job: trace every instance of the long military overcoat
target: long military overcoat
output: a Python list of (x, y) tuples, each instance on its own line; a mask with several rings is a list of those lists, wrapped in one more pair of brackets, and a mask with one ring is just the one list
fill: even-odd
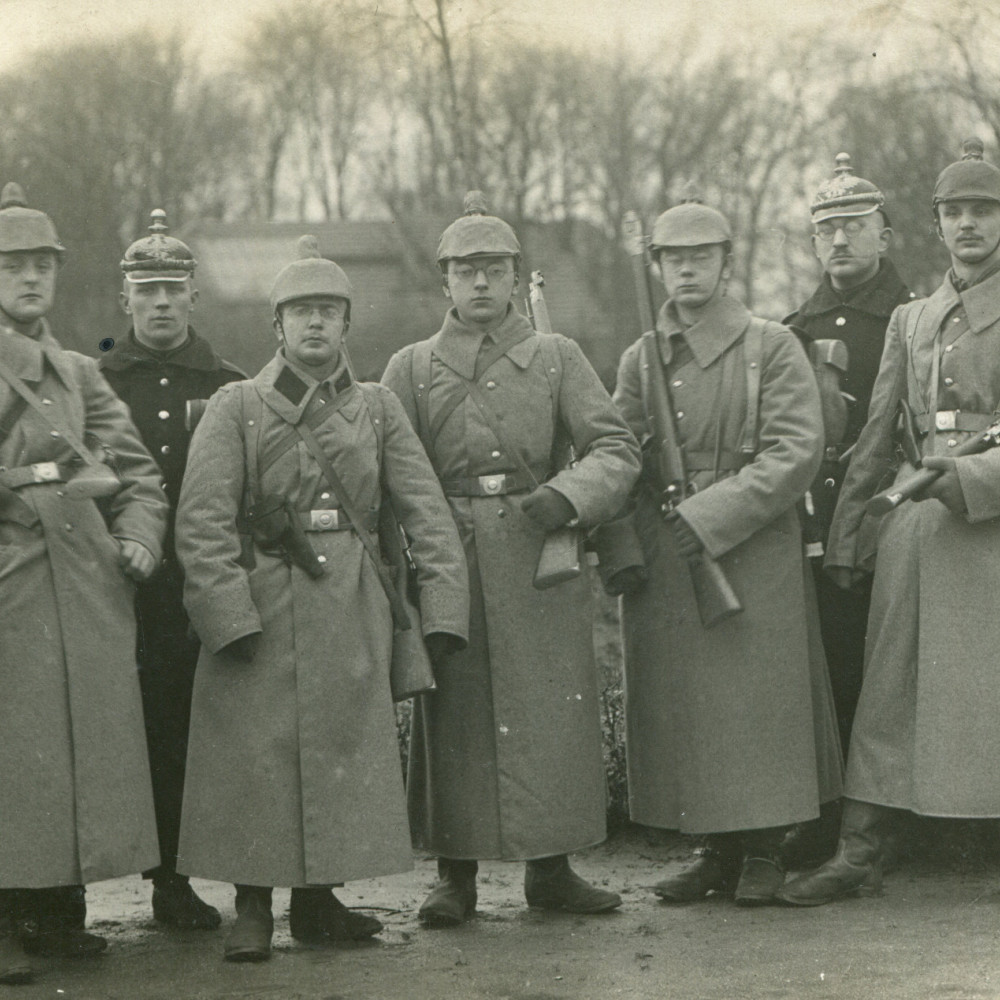
[[(112, 452), (122, 485), (116, 496), (101, 501), (108, 523), (93, 500), (71, 500), (60, 482), (19, 487), (20, 514), (5, 506), (0, 513), (0, 862), (0, 886), (35, 888), (100, 880), (141, 870), (157, 863), (158, 851), (135, 655), (134, 588), (119, 564), (119, 539), (139, 542), (158, 558), (167, 513), (158, 470), (141, 442), (124, 406), (105, 383), (92, 359), (61, 349), (47, 327), (36, 341), (8, 330), (0, 331), (0, 358), (25, 381), (54, 421), (94, 446), (94, 436)], [(10, 470), (40, 462), (72, 462), (75, 452), (34, 409), (26, 408), (0, 445), (0, 464)], [(0, 379), (0, 415), (17, 405), (14, 391)]]
[[(996, 451), (958, 459), (959, 475), (969, 509), (968, 515), (955, 515), (936, 500), (904, 504), (881, 519), (862, 692), (853, 730), (846, 785), (848, 796), (931, 815), (963, 817), (1000, 817), (1000, 792), (995, 763), (1000, 750), (1000, 679), (996, 670), (1000, 630), (991, 609), (1000, 583), (1000, 453)], [(918, 415), (932, 407), (931, 374), (936, 338), (939, 360), (936, 411), (958, 411), (956, 431), (942, 430), (924, 441), (924, 451), (945, 455), (995, 415), (1000, 402), (1000, 275), (995, 274), (959, 294), (948, 277), (930, 298), (898, 307), (890, 321), (869, 417), (849, 468), (831, 533), (826, 564), (859, 567), (865, 562), (870, 520), (864, 513), (864, 502), (875, 493), (893, 461), (892, 429), (898, 400), (905, 396)], [(904, 463), (897, 478), (913, 473)]]
[[(424, 633), (443, 632), (465, 637), (468, 625), (467, 579), (461, 546), (434, 473), (396, 398), (381, 386), (356, 384), (343, 368), (322, 384), (300, 378), (279, 353), (253, 381), (226, 385), (212, 399), (193, 438), (177, 516), (177, 548), (185, 573), (185, 603), (203, 646), (195, 678), (178, 868), (188, 874), (246, 884), (290, 886), (326, 884), (408, 870), (412, 863), (389, 674), (393, 627), (388, 602), (371, 559), (354, 531), (309, 532), (307, 537), (328, 570), (319, 580), (256, 547), (254, 569), (242, 568), (236, 522), (245, 491), (245, 439), (259, 432), (260, 494), (282, 494), (301, 512), (338, 508), (336, 496), (292, 426), (327, 408), (313, 431), (359, 510), (377, 512), (387, 492), (410, 537), (417, 568)], [(261, 632), (259, 649), (250, 664), (219, 652), (235, 638)]]
[[(774, 323), (764, 327), (760, 361), (746, 357), (745, 333), (752, 317), (738, 301), (724, 297), (680, 339), (669, 334), (681, 331), (668, 301), (659, 317), (658, 345), (668, 372), (677, 425), (697, 491), (678, 508), (725, 571), (745, 610), (707, 630), (701, 624), (688, 571), (660, 514), (653, 470), (646, 467), (637, 495), (636, 517), (650, 579), (642, 592), (622, 598), (622, 624), (625, 654), (627, 751), (631, 816), (641, 824), (701, 833), (779, 826), (816, 817), (819, 803), (840, 795), (841, 761), (811, 582), (807, 577), (795, 505), (809, 485), (822, 456), (823, 432), (818, 390), (806, 356), (792, 332)], [(637, 342), (622, 356), (614, 398), (641, 442), (649, 442), (652, 434), (644, 402), (640, 346)], [(753, 458), (736, 471), (733, 466), (747, 415), (747, 364), (761, 363), (758, 448)], [(647, 466), (653, 463), (653, 449), (646, 448)]]
[[(472, 598), (470, 643), (466, 651), (451, 657), (439, 677), (439, 691), (417, 699), (409, 758), (408, 793), (412, 831), (418, 846), (446, 857), (522, 859), (565, 853), (604, 839), (606, 794), (592, 637), (592, 611), (587, 574), (540, 592), (531, 586), (544, 534), (519, 508), (524, 492), (494, 496), (448, 496), (468, 557)], [(476, 369), (483, 334), (465, 326), (451, 310), (440, 332), (430, 339), (428, 372), (415, 369), (413, 344), (392, 357), (382, 380), (398, 394), (424, 441), (438, 475), (446, 481), (518, 470), (468, 396), (437, 426), (443, 406), (472, 377), (484, 391), (509, 440), (536, 474), (569, 499), (586, 527), (613, 516), (626, 497), (639, 469), (637, 444), (575, 342), (556, 336), (559, 361), (547, 375), (540, 340), (525, 318), (512, 309), (493, 337), (507, 349), (485, 370)], [(551, 468), (557, 422), (572, 441), (580, 461), (575, 468)], [(425, 392), (430, 431), (421, 422), (420, 394)]]

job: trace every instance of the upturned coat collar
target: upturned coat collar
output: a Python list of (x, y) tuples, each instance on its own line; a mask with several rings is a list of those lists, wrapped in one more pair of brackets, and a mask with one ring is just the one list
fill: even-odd
[[(466, 379), (472, 379), (475, 375), (475, 365), (485, 334), (462, 321), (453, 307), (447, 314), (441, 330), (431, 338), (432, 354), (447, 366)], [(489, 335), (499, 345), (506, 345), (505, 355), (520, 368), (526, 370), (538, 349), (537, 337), (529, 321), (509, 304), (507, 314), (502, 324)]]
[(816, 291), (797, 311), (798, 316), (806, 318), (846, 307), (878, 317), (888, 318), (907, 289), (891, 260), (883, 258), (878, 272), (871, 279), (854, 289), (840, 292), (833, 287), (829, 274), (825, 273)]
[[(322, 384), (289, 362), (280, 347), (275, 356), (253, 380), (263, 401), (285, 421), (294, 425), (301, 420), (309, 403)], [(342, 353), (340, 362), (334, 372), (324, 381), (329, 383), (339, 404), (338, 411), (352, 423), (361, 409), (362, 397), (347, 367), (346, 356)]]
[(932, 330), (937, 331), (949, 313), (960, 304), (964, 308), (971, 332), (979, 333), (1000, 321), (1000, 272), (996, 272), (962, 292), (957, 291), (947, 275), (933, 294), (927, 298), (925, 307), (927, 311), (926, 320)]
[(135, 335), (134, 327), (130, 328), (127, 337), (112, 348), (111, 352), (101, 357), (100, 368), (115, 371), (121, 371), (140, 365), (157, 365), (164, 363), (197, 370), (210, 371), (218, 370), (222, 365), (222, 360), (209, 343), (197, 334), (193, 328), (188, 326), (188, 339), (183, 344), (168, 353), (152, 351), (138, 341)]
[(24, 380), (37, 383), (42, 381), (46, 359), (61, 381), (68, 387), (75, 385), (72, 368), (59, 343), (53, 335), (46, 319), (41, 318), (41, 331), (37, 339), (19, 333), (7, 327), (0, 327), (0, 354), (9, 368)]
[(707, 368), (741, 337), (749, 324), (751, 317), (749, 310), (739, 301), (726, 295), (715, 301), (695, 324), (685, 329), (679, 320), (671, 299), (661, 307), (657, 322), (658, 338), (661, 354), (665, 364), (669, 364), (673, 354), (672, 334), (682, 334), (698, 364), (703, 369)]

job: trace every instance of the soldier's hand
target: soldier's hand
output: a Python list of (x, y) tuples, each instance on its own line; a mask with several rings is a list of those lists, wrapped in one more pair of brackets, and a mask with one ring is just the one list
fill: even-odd
[(425, 636), (424, 641), (429, 657), (434, 666), (438, 666), (454, 653), (464, 647), (465, 641), (459, 636), (444, 632), (434, 632)]
[(611, 575), (605, 582), (604, 587), (606, 593), (611, 596), (632, 595), (639, 593), (646, 585), (648, 581), (648, 572), (644, 566), (628, 566)]
[(261, 633), (252, 633), (238, 638), (223, 648), (220, 653), (236, 661), (247, 664), (251, 663), (255, 657)]
[(936, 498), (953, 513), (962, 515), (969, 512), (957, 471), (955, 459), (947, 456), (928, 456), (921, 461), (924, 468), (942, 470), (942, 475), (912, 498), (917, 502)]
[(137, 581), (142, 581), (148, 579), (156, 568), (156, 560), (152, 553), (142, 544), (132, 540), (125, 539), (120, 541), (119, 563), (124, 573)]
[(678, 511), (674, 511), (667, 517), (672, 529), (679, 553), (683, 558), (688, 559), (695, 557), (704, 550), (704, 546), (699, 537)]
[(521, 510), (546, 531), (552, 531), (564, 525), (576, 516), (576, 512), (570, 500), (554, 489), (544, 485), (537, 488), (521, 501)]
[(843, 590), (849, 590), (865, 576), (866, 574), (846, 566), (838, 566), (832, 565), (825, 567), (824, 571), (829, 578), (834, 582), (837, 587)]

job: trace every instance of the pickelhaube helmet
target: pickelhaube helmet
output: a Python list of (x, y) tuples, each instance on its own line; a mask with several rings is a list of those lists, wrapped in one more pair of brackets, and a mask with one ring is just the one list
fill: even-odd
[(932, 207), (936, 207), (941, 202), (960, 199), (980, 199), (1000, 202), (1000, 169), (983, 160), (984, 145), (978, 138), (969, 138), (963, 144), (963, 155), (961, 159), (945, 167), (938, 177), (934, 189)]
[(60, 241), (53, 223), (49, 216), (42, 211), (28, 207), (23, 189), (15, 182), (8, 182), (0, 193), (0, 252), (9, 252), (39, 250), (50, 250), (62, 255), (66, 249)]
[(650, 249), (654, 255), (661, 249), (668, 247), (687, 247), (712, 244), (731, 243), (733, 238), (731, 226), (725, 216), (719, 211), (704, 204), (698, 191), (692, 182), (686, 186), (682, 202), (662, 213), (655, 221), (650, 240)]
[(327, 296), (345, 299), (347, 304), (346, 316), (349, 320), (352, 290), (351, 285), (344, 271), (332, 261), (322, 257), (316, 236), (304, 235), (299, 238), (297, 247), (298, 257), (280, 271), (275, 280), (270, 296), (271, 309), (276, 313), (282, 305), (295, 299), (316, 296)]
[(883, 208), (886, 197), (875, 184), (854, 174), (849, 154), (842, 152), (835, 157), (834, 176), (821, 184), (810, 207), (812, 224), (836, 217), (853, 217), (869, 215)]
[(150, 213), (151, 223), (148, 228), (150, 235), (138, 239), (128, 247), (120, 264), (125, 280), (134, 284), (166, 281), (171, 282), (181, 282), (192, 276), (197, 263), (190, 249), (183, 241), (169, 235), (165, 212), (161, 209), (155, 209)]
[(448, 226), (441, 237), (437, 252), (437, 263), (444, 266), (448, 260), (481, 255), (510, 255), (519, 259), (521, 252), (519, 241), (511, 226), (500, 218), (489, 214), (483, 193), (475, 189), (466, 194), (463, 204), (463, 215)]

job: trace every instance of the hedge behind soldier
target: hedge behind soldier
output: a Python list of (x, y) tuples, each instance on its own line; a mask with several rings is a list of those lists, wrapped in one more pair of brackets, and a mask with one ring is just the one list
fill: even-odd
[(33, 972), (25, 953), (65, 956), (93, 955), (105, 949), (105, 939), (82, 930), (85, 908), (80, 885), (149, 868), (159, 859), (135, 658), (134, 586), (131, 581), (147, 579), (158, 563), (167, 510), (157, 469), (128, 415), (89, 357), (61, 349), (46, 321), (64, 251), (49, 216), (28, 206), (18, 185), (8, 184), (0, 196), (0, 603), (0, 895), (0, 982), (24, 982)]
[(188, 322), (198, 297), (194, 276), (196, 263), (188, 245), (169, 235), (164, 212), (154, 210), (149, 234), (130, 245), (121, 263), (124, 281), (120, 299), (123, 310), (133, 321), (127, 336), (101, 357), (99, 365), (112, 388), (127, 405), (143, 439), (164, 474), (164, 487), (170, 507), (163, 559), (154, 576), (137, 587), (138, 659), (161, 857), (160, 866), (144, 874), (153, 881), (153, 916), (158, 922), (179, 928), (210, 929), (219, 926), (219, 911), (203, 902), (176, 869), (191, 693), (200, 644), (191, 633), (182, 600), (183, 576), (174, 548), (174, 519), (190, 438), (185, 415), (192, 400), (197, 410), (221, 385), (245, 377), (237, 368), (222, 360)]

